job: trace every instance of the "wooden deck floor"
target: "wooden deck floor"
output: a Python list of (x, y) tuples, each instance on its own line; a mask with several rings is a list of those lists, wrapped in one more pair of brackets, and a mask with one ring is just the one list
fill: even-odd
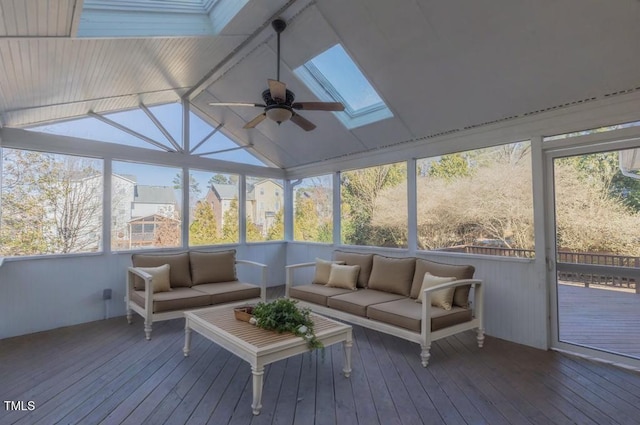
[(560, 284), (558, 293), (559, 308), (559, 334), (562, 341), (586, 346), (632, 357), (640, 358), (640, 295), (635, 293)]
[(467, 333), (434, 343), (430, 367), (425, 369), (420, 366), (417, 345), (396, 338), (354, 326), (353, 373), (350, 379), (342, 377), (342, 352), (338, 346), (326, 350), (324, 358), (318, 354), (307, 354), (269, 365), (266, 372), (262, 414), (255, 417), (250, 413), (251, 393), (250, 368), (247, 364), (197, 334), (193, 334), (191, 357), (183, 357), (183, 319), (155, 323), (152, 341), (144, 340), (141, 317), (136, 317), (133, 325), (127, 325), (125, 318), (121, 317), (0, 341), (0, 400), (35, 402), (34, 411), (9, 411), (0, 405), (0, 424), (256, 424), (383, 424), (640, 424), (640, 374), (555, 353), (537, 350), (487, 336), (484, 349), (477, 349), (474, 333)]

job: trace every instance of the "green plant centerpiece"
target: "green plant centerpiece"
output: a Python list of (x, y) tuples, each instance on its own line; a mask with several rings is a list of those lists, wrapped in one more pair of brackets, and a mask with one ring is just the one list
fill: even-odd
[(255, 320), (255, 325), (261, 328), (275, 331), (279, 333), (290, 332), (304, 339), (307, 343), (310, 350), (323, 348), (323, 344), (316, 338), (314, 331), (314, 324), (310, 316), (310, 309), (306, 308), (297, 308), (296, 301), (286, 298), (281, 298), (268, 303), (260, 302), (254, 308), (252, 313)]

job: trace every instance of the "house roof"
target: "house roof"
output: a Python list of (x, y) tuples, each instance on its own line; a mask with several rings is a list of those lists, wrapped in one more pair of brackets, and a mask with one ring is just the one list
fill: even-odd
[(176, 196), (173, 188), (168, 186), (159, 186), (137, 185), (135, 190), (134, 201), (135, 203), (158, 204), (170, 204), (174, 205), (177, 204)]
[[(0, 1), (0, 117), (2, 126), (18, 127), (134, 107), (187, 100), (198, 114), (243, 146), (281, 168), (290, 168), (417, 141), (429, 144), (442, 135), (626, 93), (640, 88), (640, 24), (640, 1), (568, 0), (550, 3), (491, 0), (480, 2), (440, 2), (421, 0), (356, 0), (351, 2), (298, 0), (249, 1), (213, 35), (85, 38), (76, 37), (82, 11), (80, 0), (36, 0), (32, 2)], [(318, 129), (306, 133), (289, 121), (280, 125), (268, 120), (250, 131), (242, 127), (261, 111), (250, 107), (211, 107), (208, 102), (259, 102), (268, 78), (275, 78), (276, 58), (275, 38), (269, 22), (279, 15), (289, 24), (282, 36), (281, 79), (300, 101), (314, 101), (316, 97), (291, 71), (337, 43), (343, 46), (393, 113), (392, 118), (349, 130), (330, 112), (301, 111), (301, 115), (315, 123)]]
[(217, 195), (218, 199), (223, 200), (230, 200), (238, 197), (238, 186), (234, 184), (222, 184), (214, 183), (211, 187)]

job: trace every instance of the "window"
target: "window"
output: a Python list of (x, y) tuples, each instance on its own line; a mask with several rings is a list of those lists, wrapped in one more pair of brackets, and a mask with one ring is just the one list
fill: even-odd
[(341, 174), (342, 220), (342, 242), (346, 244), (404, 248), (408, 247), (408, 226), (406, 172), (406, 163), (391, 164), (344, 172)]
[(239, 193), (239, 175), (216, 173), (194, 170), (190, 170), (189, 174), (190, 184), (189, 207), (190, 211), (189, 228), (189, 245), (192, 246), (239, 242), (239, 207), (238, 203)]
[(221, 131), (215, 131), (214, 127), (194, 113), (190, 111), (190, 134), (191, 140), (190, 145), (193, 155), (215, 159), (254, 165), (265, 167), (265, 164), (250, 153), (245, 149), (229, 138)]
[(303, 179), (295, 185), (294, 192), (294, 240), (330, 243), (333, 241), (333, 182), (331, 174), (322, 176), (312, 177)]
[(3, 148), (1, 152), (2, 156), (2, 170), (0, 238), (0, 256), (16, 256), (94, 252), (102, 250), (103, 160), (49, 153)]
[(640, 126), (640, 121), (631, 122), (622, 124), (607, 126), (597, 128), (574, 132), (561, 134), (552, 136), (548, 136), (543, 138), (544, 141), (550, 141), (586, 135), (611, 131), (626, 128)]
[(116, 128), (94, 117), (85, 117), (77, 119), (27, 128), (26, 130), (37, 132), (67, 136), (118, 144), (157, 150), (163, 150), (161, 148)]
[(111, 242), (112, 250), (119, 250), (166, 247), (176, 247), (182, 245), (181, 220), (181, 210), (179, 202), (181, 198), (182, 178), (182, 170), (177, 168), (129, 162), (114, 161), (112, 165), (112, 220), (114, 224), (111, 230)]
[(528, 141), (417, 160), (417, 229), (418, 249), (437, 250), (495, 255), (526, 257), (530, 258), (534, 256), (533, 198), (532, 194), (530, 145)]
[(246, 177), (246, 240), (250, 242), (277, 240), (284, 240), (284, 213), (278, 200), (277, 194), (283, 187), (283, 181), (278, 179)]
[(334, 113), (347, 128), (351, 129), (384, 119), (392, 117), (392, 113), (355, 63), (340, 44), (337, 44), (294, 70), (295, 74), (309, 87), (312, 92), (322, 100), (340, 102), (345, 105), (345, 112)]
[(84, 0), (77, 37), (141, 37), (164, 36), (213, 36), (218, 34), (235, 16), (246, 4), (249, 0), (117, 0)]

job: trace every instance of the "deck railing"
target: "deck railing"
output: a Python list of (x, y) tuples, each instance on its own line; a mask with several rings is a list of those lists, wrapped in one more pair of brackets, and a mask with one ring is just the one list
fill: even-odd
[[(640, 269), (640, 257), (627, 256), (597, 253), (580, 253), (560, 250), (558, 254), (557, 263), (565, 263), (621, 267), (636, 268)], [(558, 280), (570, 282), (580, 283), (587, 287), (592, 285), (634, 290), (640, 294), (636, 279), (626, 276), (617, 276), (609, 274), (587, 273), (582, 273), (558, 271)], [(460, 252), (475, 254), (527, 258), (534, 258), (535, 254), (534, 250), (499, 247), (470, 245), (463, 245), (440, 249), (441, 251)]]

